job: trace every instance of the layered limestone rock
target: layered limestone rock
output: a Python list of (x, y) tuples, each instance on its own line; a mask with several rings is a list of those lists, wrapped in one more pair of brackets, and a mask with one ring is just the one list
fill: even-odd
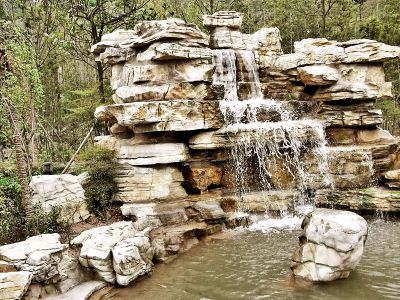
[(33, 282), (43, 282), (50, 281), (57, 277), (60, 274), (59, 265), (62, 259), (62, 255), (68, 246), (61, 243), (59, 234), (45, 234), (29, 238), (24, 241), (3, 246), (0, 247), (0, 263), (3, 268), (7, 267), (19, 271), (31, 272)]
[(347, 278), (352, 270), (356, 268), (362, 256), (368, 233), (368, 229), (367, 222), (363, 218), (356, 214), (351, 212), (326, 209), (317, 209), (306, 216), (302, 223), (303, 235), (299, 238), (300, 242), (300, 247), (293, 253), (291, 269), (294, 275), (310, 281), (331, 281), (342, 278)]
[(398, 213), (400, 210), (400, 191), (381, 187), (370, 187), (372, 188), (361, 189), (339, 190), (320, 190), (316, 192), (315, 199), (316, 203), (320, 206), (327, 207), (333, 207), (341, 209), (364, 212), (391, 212)]
[(389, 188), (393, 188), (400, 189), (400, 170), (398, 169), (394, 170), (392, 170), (384, 173), (385, 185), (389, 187)]
[(41, 205), (45, 212), (49, 212), (53, 208), (60, 208), (61, 210), (60, 216), (65, 221), (72, 223), (76, 223), (85, 220), (90, 216), (85, 200), (84, 190), (80, 181), (80, 177), (69, 174), (65, 174), (63, 175), (47, 175), (33, 176), (30, 185), (32, 192), (32, 197), (31, 199), (32, 203)]
[[(378, 128), (383, 122), (382, 111), (374, 107), (376, 99), (391, 97), (391, 84), (385, 81), (383, 62), (400, 56), (400, 48), (365, 39), (340, 42), (323, 39), (307, 39), (295, 43), (294, 54), (282, 54), (279, 29), (275, 28), (263, 28), (253, 34), (240, 33), (243, 15), (232, 11), (222, 11), (203, 17), (203, 24), (210, 32), (210, 38), (195, 26), (178, 19), (141, 22), (132, 30), (116, 32), (105, 36), (103, 40), (91, 48), (97, 59), (111, 65), (113, 97), (116, 104), (97, 108), (95, 115), (98, 120), (109, 122), (111, 136), (99, 139), (97, 144), (116, 151), (118, 191), (114, 198), (125, 203), (142, 203), (151, 204), (158, 200), (165, 202), (183, 199), (191, 194), (206, 194), (220, 188), (234, 189), (237, 182), (228, 166), (231, 158), (228, 151), (237, 151), (241, 146), (253, 144), (278, 145), (274, 151), (284, 151), (295, 137), (303, 160), (300, 170), (307, 172), (302, 184), (283, 160), (268, 164), (271, 188), (288, 190), (325, 189), (330, 185), (338, 189), (367, 188), (392, 167), (397, 144), (392, 135)], [(322, 147), (320, 121), (324, 124), (330, 148), (317, 150), (313, 147)], [(315, 158), (328, 150), (329, 172), (321, 172), (321, 158)], [(146, 218), (149, 224), (163, 224), (158, 217)], [(231, 106), (225, 101), (235, 97), (240, 101)], [(250, 192), (261, 188), (251, 183)], [(263, 98), (274, 97), (277, 101)]]
[(185, 189), (182, 186), (184, 179), (181, 171), (177, 168), (172, 166), (146, 167), (137, 167), (126, 163), (124, 164), (119, 164), (117, 169), (115, 172), (115, 180), (118, 190), (113, 199), (126, 203), (133, 202), (140, 202), (161, 199), (177, 199), (187, 196)]
[(153, 254), (153, 250), (150, 246), (148, 235), (146, 232), (141, 232), (136, 230), (131, 222), (117, 222), (108, 226), (104, 226), (87, 230), (72, 240), (72, 244), (81, 246), (79, 261), (83, 267), (93, 269), (102, 280), (109, 283), (117, 283), (120, 285), (127, 285), (137, 278), (151, 271), (153, 266), (152, 262)]
[(306, 154), (304, 158), (306, 165), (305, 169), (307, 174), (309, 174), (308, 179), (306, 177), (307, 187), (313, 189), (322, 189), (327, 188), (325, 181), (327, 177), (334, 188), (339, 189), (360, 188), (369, 187), (373, 182), (375, 172), (373, 162), (372, 153), (368, 149), (349, 147), (327, 147), (328, 154), (329, 174), (321, 174), (321, 173), (318, 167), (318, 158), (314, 155)]
[[(69, 251), (67, 244), (61, 244), (59, 234), (45, 234), (31, 237), (22, 242), (3, 246), (0, 247), (0, 278), (0, 299), (21, 299), (25, 293), (24, 299), (40, 299), (53, 294), (64, 293), (83, 282), (90, 279), (91, 274), (83, 270), (80, 265), (77, 258)], [(12, 280), (13, 284), (7, 281)]]
[(223, 118), (219, 109), (219, 103), (216, 101), (193, 101), (189, 100), (181, 101), (175, 101), (142, 102), (138, 102), (127, 104), (117, 104), (96, 108), (95, 117), (101, 121), (107, 121), (113, 124), (116, 123), (131, 130), (136, 133), (154, 132), (163, 131), (182, 131), (220, 128), (223, 123)]
[(377, 128), (367, 129), (359, 129), (343, 128), (341, 129), (331, 129), (327, 130), (327, 137), (331, 144), (335, 145), (345, 146), (346, 151), (364, 151), (371, 152), (373, 160), (373, 164), (375, 172), (378, 176), (392, 168), (394, 157), (393, 153), (397, 150), (397, 143), (395, 139), (388, 131)]
[(261, 139), (278, 144), (284, 144), (287, 140), (288, 132), (291, 131), (295, 132), (300, 141), (305, 143), (314, 141), (319, 134), (313, 123), (306, 121), (298, 121), (284, 122), (265, 123), (263, 127), (259, 124), (249, 124), (249, 126), (238, 127), (230, 126), (222, 128), (216, 131), (203, 132), (193, 136), (189, 141), (189, 148), (196, 150), (209, 150), (223, 148), (231, 148), (241, 142), (254, 143)]
[(115, 151), (115, 156), (119, 164), (126, 164), (134, 166), (152, 165), (161, 164), (167, 164), (187, 161), (189, 157), (188, 148), (184, 143), (168, 143), (148, 144), (142, 142), (148, 142), (139, 139), (135, 137), (130, 139), (119, 139), (112, 136), (103, 136), (101, 137), (97, 137), (97, 145)]
[(32, 277), (32, 273), (25, 271), (19, 271), (21, 272), (16, 272), (0, 273), (0, 295), (1, 299), (6, 300), (18, 300), (22, 298), (28, 289), (31, 282)]

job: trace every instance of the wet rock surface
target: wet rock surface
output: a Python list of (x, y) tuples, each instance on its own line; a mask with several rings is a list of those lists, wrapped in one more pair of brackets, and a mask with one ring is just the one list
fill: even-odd
[(352, 212), (327, 209), (317, 209), (305, 217), (302, 224), (303, 234), (300, 238), (300, 247), (293, 253), (291, 269), (294, 275), (301, 278), (312, 281), (330, 281), (348, 277), (351, 271), (355, 269), (361, 259), (368, 233), (368, 229), (367, 222), (360, 216)]

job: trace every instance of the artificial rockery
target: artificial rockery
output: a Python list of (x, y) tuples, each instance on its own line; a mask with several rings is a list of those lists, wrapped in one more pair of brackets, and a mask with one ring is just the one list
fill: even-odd
[[(234, 12), (220, 12), (204, 17), (203, 23), (209, 34), (204, 33), (196, 26), (177, 19), (141, 22), (132, 30), (119, 30), (103, 36), (102, 41), (91, 48), (96, 59), (111, 66), (111, 84), (115, 104), (99, 107), (94, 114), (97, 120), (109, 123), (110, 135), (97, 137), (97, 145), (114, 150), (116, 154), (115, 182), (119, 185), (113, 201), (120, 203), (122, 214), (129, 220), (85, 231), (71, 241), (79, 251), (76, 257), (59, 240), (59, 235), (35, 237), (22, 242), (17, 253), (16, 244), (0, 247), (0, 282), (14, 282), (9, 299), (21, 298), (30, 284), (27, 298), (34, 299), (44, 292), (38, 286), (51, 285), (55, 291), (73, 293), (75, 285), (90, 278), (103, 281), (87, 283), (88, 289), (93, 290), (103, 286), (103, 282), (126, 285), (152, 270), (154, 262), (165, 261), (196, 244), (203, 238), (229, 228), (246, 225), (250, 222), (249, 214), (260, 214), (294, 210), (298, 205), (309, 201), (321, 206), (360, 211), (400, 212), (400, 174), (397, 157), (398, 143), (392, 135), (379, 127), (383, 123), (381, 110), (374, 108), (375, 99), (392, 98), (391, 83), (385, 81), (383, 62), (400, 57), (400, 48), (365, 39), (340, 42), (323, 39), (307, 39), (295, 43), (293, 54), (283, 54), (280, 43), (280, 34), (278, 28), (264, 28), (251, 35), (241, 33), (242, 14)], [(88, 217), (80, 177), (62, 176), (33, 178), (34, 200), (47, 208), (55, 203), (65, 208), (72, 203), (76, 206), (69, 219), (77, 222)], [(344, 269), (327, 274), (327, 278), (348, 276), (348, 271)], [(366, 228), (360, 226), (359, 237), (365, 240)], [(301, 264), (299, 252), (293, 259), (296, 265)], [(339, 247), (337, 256), (343, 257), (343, 249)], [(359, 247), (359, 238), (351, 247)], [(46, 188), (48, 181), (55, 189)]]

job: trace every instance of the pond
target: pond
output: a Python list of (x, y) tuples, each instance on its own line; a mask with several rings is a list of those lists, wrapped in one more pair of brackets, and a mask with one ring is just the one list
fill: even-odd
[[(300, 231), (292, 230), (246, 230), (236, 231), (226, 239), (213, 239), (200, 244), (171, 263), (158, 265), (151, 277), (146, 278), (127, 288), (115, 289), (104, 299), (127, 300), (168, 300), (189, 299), (200, 300), (213, 299), (217, 300), (252, 299), (320, 299), (328, 300), (341, 299), (375, 299), (400, 299), (400, 222), (376, 220), (369, 222), (370, 231), (363, 257), (357, 270), (351, 273), (348, 279), (328, 283), (314, 284), (295, 281), (291, 278), (289, 266), (292, 253), (298, 243), (297, 237)], [(260, 226), (256, 229), (264, 228)]]

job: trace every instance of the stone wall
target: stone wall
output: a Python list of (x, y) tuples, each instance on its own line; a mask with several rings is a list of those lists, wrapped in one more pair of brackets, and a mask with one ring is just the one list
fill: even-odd
[[(137, 25), (133, 30), (119, 30), (104, 36), (101, 42), (91, 48), (97, 60), (110, 64), (112, 70), (111, 85), (114, 91), (113, 99), (115, 104), (97, 108), (95, 115), (98, 120), (110, 122), (110, 136), (97, 137), (99, 145), (116, 150), (118, 167), (115, 176), (118, 186), (115, 200), (125, 203), (152, 203), (188, 200), (199, 194), (222, 194), (227, 196), (236, 186), (231, 162), (231, 150), (240, 138), (240, 134), (232, 135), (226, 128), (226, 120), (220, 110), (220, 103), (227, 91), (213, 80), (216, 71), (226, 82), (235, 81), (238, 97), (242, 100), (248, 99), (256, 80), (249, 70), (253, 69), (257, 72), (264, 98), (278, 99), (291, 114), (293, 120), (319, 120), (324, 126), (328, 141), (329, 173), (322, 176), (329, 176), (336, 189), (348, 189), (367, 188), (379, 181), (384, 173), (392, 168), (398, 144), (390, 133), (379, 128), (382, 123), (382, 112), (373, 106), (377, 98), (391, 98), (391, 83), (385, 81), (383, 62), (400, 56), (400, 48), (365, 39), (340, 42), (323, 39), (307, 39), (295, 43), (294, 54), (283, 54), (280, 44), (280, 34), (278, 28), (264, 28), (251, 35), (241, 33), (242, 14), (234, 12), (220, 12), (204, 17), (203, 24), (209, 31), (209, 36), (195, 26), (178, 19), (158, 21), (146, 21)], [(316, 170), (317, 165), (312, 155), (305, 153), (302, 159), (309, 175), (307, 189), (314, 190), (326, 188), (325, 180)], [(216, 70), (214, 49), (221, 50), (232, 49), (235, 55), (236, 78), (230, 78), (227, 69)], [(297, 175), (285, 176), (290, 171), (275, 164), (271, 168), (275, 189), (296, 189)], [(275, 122), (277, 114), (260, 101), (256, 120)], [(309, 126), (302, 127), (301, 135), (305, 143), (312, 139), (315, 131), (311, 122)], [(253, 65), (249, 67), (245, 57), (246, 50), (254, 55)], [(262, 138), (267, 141), (277, 134), (273, 130), (270, 136), (265, 131)], [(255, 133), (254, 141), (261, 138)]]

